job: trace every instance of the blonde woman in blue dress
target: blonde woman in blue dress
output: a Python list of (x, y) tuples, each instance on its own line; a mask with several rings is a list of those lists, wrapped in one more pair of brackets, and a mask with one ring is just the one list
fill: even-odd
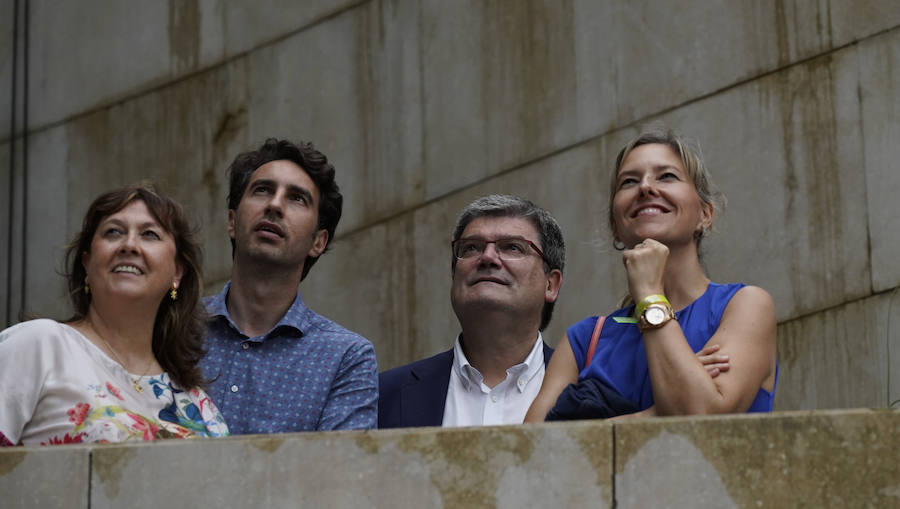
[(75, 313), (65, 324), (44, 318), (21, 323), (0, 333), (0, 445), (39, 445), (98, 442), (104, 443), (225, 435), (229, 432), (219, 411), (201, 388), (204, 382), (198, 369), (205, 323), (199, 300), (202, 286), (199, 265), (200, 251), (180, 205), (147, 187), (141, 186), (114, 190), (98, 197), (87, 211), (82, 229), (67, 251), (68, 285)]
[(603, 322), (591, 362), (587, 364), (589, 345), (598, 317), (590, 317), (570, 327), (552, 357), (541, 389), (525, 420), (542, 422), (568, 384), (590, 379), (600, 382), (632, 404), (636, 411), (627, 416), (706, 414), (771, 411), (777, 376), (774, 302), (764, 289), (742, 284), (717, 284), (708, 279), (699, 261), (699, 246), (714, 219), (718, 197), (698, 152), (670, 131), (657, 130), (643, 133), (620, 150), (611, 178), (609, 220), (616, 247), (622, 249), (629, 295), (625, 306), (609, 314)]

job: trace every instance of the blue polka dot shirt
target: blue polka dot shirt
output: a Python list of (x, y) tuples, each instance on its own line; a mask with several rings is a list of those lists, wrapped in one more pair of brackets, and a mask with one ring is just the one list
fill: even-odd
[(249, 434), (340, 429), (370, 429), (376, 427), (378, 390), (376, 357), (372, 344), (361, 336), (346, 329), (306, 307), (299, 293), (284, 317), (266, 334), (251, 338), (241, 332), (231, 319), (226, 308), (226, 298), (230, 285), (229, 281), (219, 294), (203, 299), (211, 316), (206, 339), (207, 356), (201, 361), (204, 376), (212, 380), (207, 391), (223, 415), (232, 434)]

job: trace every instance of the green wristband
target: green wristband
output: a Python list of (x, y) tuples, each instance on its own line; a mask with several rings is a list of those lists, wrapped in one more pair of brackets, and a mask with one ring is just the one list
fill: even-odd
[(647, 307), (653, 304), (658, 303), (664, 303), (670, 307), (671, 305), (667, 298), (663, 295), (659, 294), (654, 294), (646, 297), (636, 304), (635, 309), (635, 318), (640, 318), (643, 314)]

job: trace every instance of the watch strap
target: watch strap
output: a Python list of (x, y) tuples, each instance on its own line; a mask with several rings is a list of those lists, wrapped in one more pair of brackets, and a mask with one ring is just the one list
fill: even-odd
[(646, 297), (636, 304), (635, 309), (635, 318), (640, 319), (647, 307), (652, 304), (659, 303), (663, 303), (671, 308), (671, 304), (665, 296), (661, 294), (653, 294)]

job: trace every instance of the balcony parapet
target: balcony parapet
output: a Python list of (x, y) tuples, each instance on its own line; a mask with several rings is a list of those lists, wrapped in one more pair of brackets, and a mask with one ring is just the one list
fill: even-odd
[(900, 507), (900, 411), (854, 409), (729, 416), (657, 418), (618, 422), (589, 421), (443, 430), (434, 428), (265, 435), (127, 445), (83, 445), (0, 449), (0, 490), (5, 508), (34, 507), (100, 508), (113, 507), (245, 507), (259, 509), (282, 507), (600, 507), (634, 508), (657, 507)]

